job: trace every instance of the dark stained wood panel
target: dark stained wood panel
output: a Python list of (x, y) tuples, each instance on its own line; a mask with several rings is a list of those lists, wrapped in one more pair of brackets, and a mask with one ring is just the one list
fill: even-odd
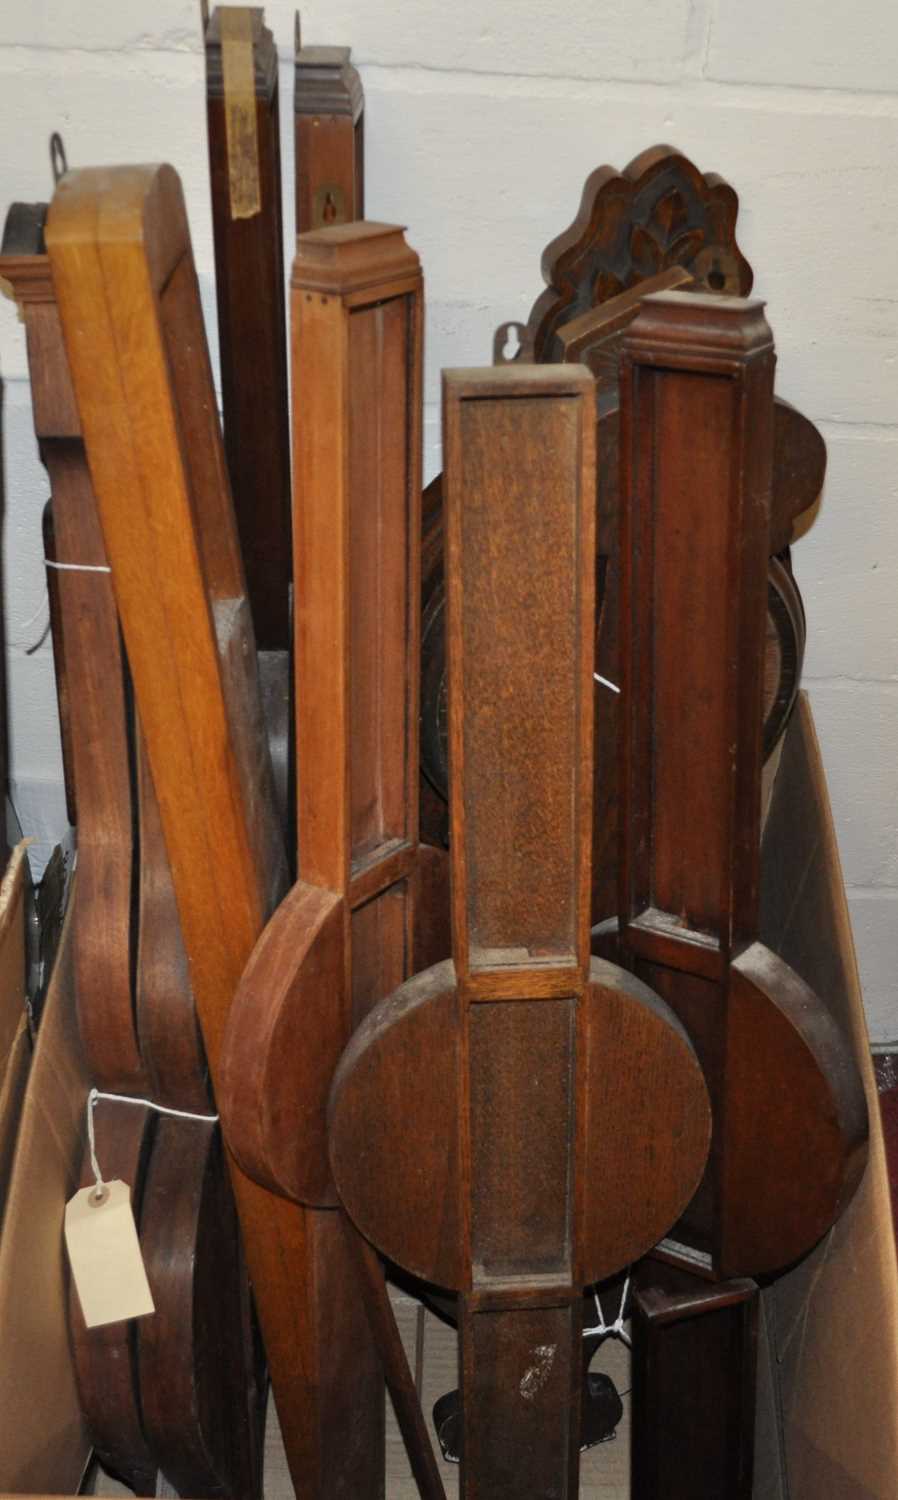
[[(291, 578), (290, 471), (285, 281), (284, 277), (277, 50), (271, 33), (264, 25), (263, 10), (253, 7), (216, 7), (206, 29), (207, 115), (224, 440), (255, 631), (260, 650), (286, 650), (290, 644), (289, 587)], [(225, 52), (241, 48), (247, 95), (235, 99), (233, 69), (224, 66)], [(233, 184), (246, 183), (251, 178), (245, 204)], [(242, 110), (243, 132), (228, 125)]]
[(471, 1217), (473, 1276), (478, 1287), (516, 1277), (571, 1276), (572, 1184), (568, 1144), (574, 1131), (574, 1080), (572, 1062), (575, 1007), (571, 999), (477, 1005), (470, 1015), (470, 1084), (471, 1136), (474, 1149)]

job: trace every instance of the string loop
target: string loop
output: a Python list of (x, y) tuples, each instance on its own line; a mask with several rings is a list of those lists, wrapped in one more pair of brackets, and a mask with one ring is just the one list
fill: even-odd
[(149, 1108), (161, 1114), (200, 1121), (216, 1122), (220, 1119), (218, 1114), (201, 1114), (161, 1105), (149, 1099), (121, 1095), (100, 1091), (95, 1087), (91, 1087), (87, 1097), (87, 1133), (91, 1167), (95, 1180), (94, 1196), (98, 1201), (105, 1195), (106, 1189), (96, 1154), (94, 1122), (94, 1111), (97, 1103), (101, 1100)]
[(595, 1327), (584, 1329), (583, 1338), (598, 1336), (619, 1338), (629, 1349), (631, 1345), (631, 1337), (624, 1327), (626, 1308), (632, 1273), (628, 1271), (622, 1292), (617, 1316), (611, 1324), (606, 1322), (597, 1287), (594, 1292), (598, 1321)]

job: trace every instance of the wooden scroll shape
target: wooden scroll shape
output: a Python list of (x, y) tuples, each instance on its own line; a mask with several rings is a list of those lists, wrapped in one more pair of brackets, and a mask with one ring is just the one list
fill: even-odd
[(290, 525), (289, 423), (280, 159), (277, 51), (260, 8), (227, 6), (215, 8), (205, 34), (208, 133), (216, 275), (224, 441), (256, 638), (260, 650), (287, 650), (289, 645)]
[[(74, 387), (172, 871), (192, 981), (213, 1082), (217, 1076), (222, 1032), (243, 965), (284, 888), (286, 865), (272, 793), (271, 772), (259, 701), (253, 639), (180, 182), (172, 168), (125, 167), (71, 173), (59, 184), (45, 231)], [(340, 1224), (317, 1224), (298, 1208), (260, 1188), (233, 1167), (235, 1195), (291, 1471), (298, 1490), (314, 1497), (353, 1488), (368, 1459), (346, 1439), (358, 1378), (353, 1348), (331, 1338), (329, 1307), (332, 1289), (343, 1298), (347, 1325), (367, 1337), (364, 1309), (354, 1306)]]
[(703, 174), (672, 146), (658, 145), (641, 152), (620, 174), (610, 166), (597, 167), (586, 180), (577, 214), (571, 225), (544, 249), (541, 268), (547, 287), (536, 301), (525, 326), (505, 325), (497, 332), (497, 348), (503, 347), (509, 327), (520, 330), (521, 356), (541, 362), (561, 359), (561, 329), (596, 306), (671, 268), (684, 268), (699, 286), (713, 292), (746, 295), (751, 289), (754, 274), (735, 241), (738, 197), (733, 188), (715, 173)]
[(79, 899), (87, 919), (78, 923), (75, 935), (76, 989), (80, 1032), (95, 1084), (114, 1093), (149, 1094), (155, 1101), (200, 1113), (208, 1107), (205, 1061), (197, 1024), (155, 794), (133, 713), (114, 594), (62, 334), (41, 219), (26, 254), (0, 256), (0, 270), (23, 308), (27, 332), (35, 431), (53, 491), (53, 559), (49, 573), (59, 604), (58, 640), (65, 654), (65, 706), (69, 727), (72, 802), (78, 796)]
[(330, 1106), (331, 1160), (340, 1197), (362, 1233), (410, 1272), (460, 1293), (463, 1493), (471, 1497), (574, 1496), (578, 1492), (582, 1287), (624, 1265), (655, 1242), (702, 1171), (708, 1139), (708, 1106), (697, 1062), (681, 1030), (650, 991), (610, 964), (590, 965), (588, 940), (592, 713), (594, 462), (591, 378), (586, 370), (532, 369), (520, 371), (457, 371), (444, 375), (451, 667), (453, 960), (423, 971), (375, 1008), (354, 1034), (335, 1076)]
[(633, 1362), (632, 1367), (631, 1500), (695, 1500), (699, 1496), (725, 1496), (727, 1500), (752, 1500), (759, 1292), (755, 1282), (745, 1279), (712, 1284), (648, 1256), (635, 1271), (632, 1311)]
[(295, 120), (296, 234), (328, 226), (364, 218), (364, 101), (360, 76), (350, 62), (349, 47), (302, 46), (298, 13), (296, 19), (294, 103)]
[(758, 941), (762, 676), (773, 421), (773, 342), (759, 303), (672, 292), (647, 298), (625, 341), (622, 372), (622, 675), (620, 909), (623, 952), (680, 1016), (702, 1060), (714, 1109), (714, 1149), (702, 1190), (664, 1248), (674, 1260), (721, 1278), (778, 1270), (808, 1250), (843, 1210), (860, 1178), (866, 1155), (866, 1114), (862, 1091), (838, 1028), (823, 1003), (795, 973)]
[[(137, 1318), (87, 1329), (74, 1284), (70, 1282), (68, 1313), (69, 1330), (80, 1404), (93, 1447), (105, 1468), (140, 1495), (155, 1493), (158, 1460), (148, 1443), (143, 1422), (137, 1372)], [(94, 1115), (96, 1151), (106, 1179), (124, 1181), (131, 1187), (131, 1201), (138, 1233), (142, 1225), (145, 1182), (157, 1117), (146, 1107), (135, 1105), (117, 1109), (100, 1103)], [(171, 1364), (190, 1363), (190, 1347), (181, 1341), (168, 1348)], [(80, 1179), (81, 1188), (95, 1183), (89, 1151), (85, 1150)]]

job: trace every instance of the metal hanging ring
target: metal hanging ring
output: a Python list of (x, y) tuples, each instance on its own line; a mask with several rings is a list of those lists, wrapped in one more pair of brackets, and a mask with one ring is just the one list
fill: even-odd
[(54, 131), (50, 138), (50, 151), (51, 169), (53, 174), (54, 184), (58, 184), (61, 178), (68, 170), (68, 166), (64, 142), (60, 133)]

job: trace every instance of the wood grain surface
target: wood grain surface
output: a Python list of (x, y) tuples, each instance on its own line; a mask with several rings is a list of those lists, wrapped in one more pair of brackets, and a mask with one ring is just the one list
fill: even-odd
[(397, 229), (360, 223), (300, 237), (293, 282), (295, 438), (296, 648), (298, 863), (300, 880), (267, 926), (251, 956), (231, 1013), (223, 1056), (222, 1103), (233, 1149), (251, 1175), (292, 1199), (322, 1207), (336, 1204), (327, 1157), (326, 1103), (334, 1068), (354, 1024), (410, 972), (415, 925), (417, 818), (418, 545), (420, 506), (421, 275), (417, 257)]
[(260, 1497), (262, 1486), (262, 1431), (267, 1387), (257, 1360), (249, 1295), (235, 1209), (217, 1123), (162, 1117), (159, 1121), (146, 1177), (141, 1248), (157, 1311), (137, 1324), (137, 1359), (144, 1427), (156, 1465), (179, 1494)]
[(96, 1085), (115, 1092), (151, 1094), (157, 1101), (200, 1112), (207, 1107), (206, 1072), (153, 783), (135, 720), (114, 594), (66, 356), (49, 261), (41, 237), (34, 254), (13, 260), (3, 256), (4, 273), (21, 298), (28, 333), (36, 434), (53, 485), (52, 560), (64, 566), (48, 570), (59, 615), (53, 650), (60, 649), (60, 710), (67, 728), (69, 800), (74, 809), (81, 786), (78, 844), (84, 916), (75, 932), (79, 1024)]
[(77, 924), (74, 941), (80, 1030), (97, 1086), (118, 1092), (146, 1093), (147, 1080), (135, 1028), (131, 966), (132, 874), (136, 859), (125, 670), (116, 606), (82, 436), (80, 420), (67, 361), (49, 260), (38, 234), (29, 254), (0, 257), (3, 278), (10, 283), (22, 308), (26, 330), (35, 433), (53, 492), (53, 561), (64, 566), (53, 573), (63, 651), (64, 698), (72, 800), (77, 805), (79, 865), (84, 918)]
[[(661, 170), (668, 148), (646, 155), (646, 192), (600, 190), (592, 203), (588, 182), (583, 204), (592, 204), (576, 231), (546, 247), (543, 270), (551, 286), (544, 299), (560, 320), (553, 338), (540, 340), (518, 324), (523, 339), (514, 362), (517, 366), (537, 360), (587, 364), (595, 378), (598, 458), (595, 667), (601, 679), (595, 690), (595, 772), (593, 818), (593, 922), (604, 921), (616, 912), (617, 824), (617, 755), (620, 661), (619, 622), (620, 556), (620, 357), (625, 333), (645, 296), (658, 291), (703, 287), (696, 270), (676, 262), (653, 272), (651, 262), (639, 263), (639, 275), (622, 290), (615, 279), (596, 278), (594, 269), (614, 244), (645, 233), (644, 210), (652, 202), (651, 233), (668, 234), (664, 213), (670, 213), (684, 235), (671, 237), (670, 250), (689, 259), (704, 244), (696, 264), (712, 274), (714, 254), (702, 236), (714, 236), (720, 227), (693, 204), (695, 172), (687, 163), (679, 185), (676, 153)], [(448, 791), (442, 503), (442, 479), (439, 475), (425, 494), (422, 601), (424, 646), (422, 665), (422, 831), (437, 846), (448, 840), (445, 800)], [(822, 488), (826, 458), (823, 440), (815, 426), (787, 403), (776, 400), (774, 427), (774, 471), (771, 501), (769, 549), (772, 555), (787, 549), (797, 517), (814, 504)], [(765, 661), (764, 754), (774, 753), (795, 702), (804, 642), (804, 623), (800, 600), (786, 561), (772, 558), (768, 588), (768, 634)], [(502, 351), (508, 324), (496, 334), (495, 362), (506, 363)], [(601, 169), (594, 181), (621, 184), (611, 169)], [(685, 231), (686, 204), (691, 202), (694, 221)], [(569, 240), (577, 246), (575, 255), (560, 248)]]
[[(462, 1410), (462, 1493), (469, 1496), (575, 1496), (578, 1488), (582, 1286), (647, 1249), (690, 1195), (704, 1165), (710, 1116), (700, 1069), (685, 1034), (657, 999), (618, 970), (589, 963), (594, 511), (595, 484), (591, 377), (585, 369), (450, 371), (444, 377), (448, 533), (453, 961), (420, 973), (372, 1011), (351, 1039), (335, 1076), (330, 1109), (331, 1161), (343, 1203), (363, 1233), (406, 1269), (459, 1291)], [(651, 1073), (668, 1084), (660, 1099)]]
[(295, 186), (296, 234), (364, 218), (364, 97), (359, 73), (351, 63), (349, 47), (302, 45), (297, 13), (294, 76)]
[[(289, 591), (291, 576), (290, 505), (290, 458), (285, 287), (284, 283), (277, 52), (271, 32), (264, 26), (262, 10), (254, 7), (216, 7), (205, 31), (207, 114), (224, 441), (255, 634), (259, 650), (288, 650), (290, 640)], [(239, 147), (228, 133), (227, 120), (234, 84), (223, 63), (222, 10), (230, 26), (242, 21), (251, 92), (246, 105), (251, 114), (250, 133), (254, 134), (258, 211), (244, 214), (232, 201), (231, 180)]]
[[(863, 1167), (866, 1117), (860, 1086), (833, 1018), (820, 998), (798, 1000), (795, 978), (758, 950), (762, 680), (773, 425), (771, 336), (759, 303), (671, 292), (647, 298), (625, 339), (623, 373), (622, 687), (620, 896), (624, 943), (639, 971), (677, 1011), (702, 1058), (715, 1110), (714, 1149), (703, 1191), (672, 1238), (707, 1256), (715, 1275), (753, 1275), (783, 1266), (811, 1247), (848, 1201)], [(793, 1115), (789, 1099), (802, 1100), (810, 1107)]]
[[(47, 238), (70, 364), (173, 877), (200, 1021), (214, 1085), (226, 1018), (239, 977), (259, 933), (285, 888), (286, 867), (261, 716), (252, 632), (180, 184), (172, 168), (109, 168), (69, 174), (59, 186), (48, 221)], [(311, 1495), (335, 1494), (362, 1460), (346, 1429), (363, 1362), (329, 1337), (331, 1277), (345, 1300), (347, 1322), (366, 1327), (360, 1300), (345, 1292), (340, 1243), (298, 1208), (266, 1192), (234, 1168), (233, 1179), (248, 1261), (295, 1483)]]
[[(414, 951), (438, 943), (444, 904), (432, 858), (419, 877), (417, 835), (418, 728), (417, 723), (422, 311), (420, 266), (399, 229), (359, 223), (300, 236), (292, 283), (295, 422), (295, 503), (298, 882), (266, 927), (249, 960), (231, 1012), (223, 1049), (221, 1097), (233, 1148), (247, 1171), (275, 1190), (335, 1218), (336, 1197), (327, 1156), (326, 1102), (334, 1068), (354, 1025), (410, 972)], [(441, 1494), (431, 1450), (386, 1298), (382, 1269), (351, 1232), (345, 1241), (366, 1301), (371, 1329), (416, 1470), (433, 1496)], [(368, 1341), (369, 1387), (357, 1392), (354, 1420), (369, 1442), (369, 1484), (382, 1472), (383, 1389)], [(428, 903), (420, 936), (416, 910), (422, 897)]]

